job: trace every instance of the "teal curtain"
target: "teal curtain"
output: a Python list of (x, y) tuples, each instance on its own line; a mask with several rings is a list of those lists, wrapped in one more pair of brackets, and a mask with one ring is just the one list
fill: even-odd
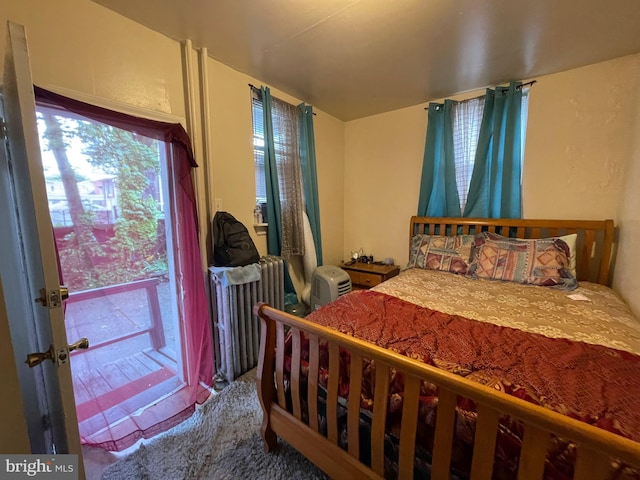
[(313, 112), (312, 107), (303, 103), (298, 106), (300, 111), (300, 124), (299, 141), (301, 168), (302, 172), (304, 198), (307, 216), (308, 216), (313, 237), (316, 254), (317, 264), (319, 266), (323, 265), (322, 254), (322, 248), (320, 224), (320, 217), (318, 193), (313, 118)]
[(461, 210), (455, 174), (455, 165), (453, 135), (452, 109), (454, 102), (450, 100), (445, 100), (444, 104), (430, 103), (428, 109), (428, 121), (423, 164), (417, 216), (450, 216), (457, 217), (461, 216)]
[[(272, 118), (272, 101), (269, 87), (261, 87), (260, 91), (263, 104), (263, 126), (265, 147), (264, 148), (264, 162), (266, 191), (267, 203), (266, 201), (268, 223), (267, 232), (267, 254), (280, 256), (282, 251), (282, 224), (277, 162), (274, 141), (274, 132)], [(286, 303), (297, 303), (297, 297), (293, 300), (291, 295), (295, 296), (295, 290), (286, 265), (284, 271), (284, 283)]]
[(513, 82), (507, 87), (498, 87), (494, 90), (487, 89), (474, 166), (464, 216), (476, 218), (521, 218), (522, 202), (521, 185), (522, 163), (522, 142), (521, 125), (522, 93), (521, 82)]

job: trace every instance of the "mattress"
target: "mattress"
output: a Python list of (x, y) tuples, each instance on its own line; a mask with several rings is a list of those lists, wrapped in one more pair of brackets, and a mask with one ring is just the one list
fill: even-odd
[(611, 288), (594, 283), (580, 282), (578, 288), (570, 292), (546, 287), (480, 279), (476, 280), (459, 275), (428, 269), (411, 268), (403, 271), (397, 276), (376, 286), (371, 290), (390, 295), (420, 306), (450, 314), (543, 335), (552, 338), (563, 338), (600, 345), (640, 355), (640, 321), (634, 317), (629, 308)]

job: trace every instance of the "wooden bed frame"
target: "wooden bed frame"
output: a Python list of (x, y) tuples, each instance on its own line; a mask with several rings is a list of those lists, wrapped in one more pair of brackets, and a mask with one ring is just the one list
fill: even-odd
[[(394, 368), (405, 374), (405, 397), (402, 414), (399, 455), (399, 479), (412, 478), (413, 474), (419, 386), (422, 379), (440, 386), (433, 454), (432, 479), (448, 479), (457, 394), (475, 400), (479, 406), (471, 469), (471, 479), (491, 479), (499, 415), (507, 414), (522, 420), (525, 428), (518, 479), (541, 479), (544, 470), (546, 447), (552, 433), (574, 441), (578, 447), (574, 479), (606, 479), (611, 457), (640, 469), (640, 444), (466, 379), (259, 303), (254, 309), (261, 321), (261, 338), (257, 380), (258, 394), (264, 413), (261, 431), (267, 452), (277, 448), (277, 435), (294, 447), (332, 478), (382, 478), (384, 473), (384, 436), (389, 384), (389, 369)], [(614, 229), (613, 221), (513, 220), (412, 217), (409, 236), (419, 233), (442, 235), (491, 231), (510, 237), (535, 238), (577, 233), (577, 266), (579, 279), (608, 284)], [(348, 396), (347, 407), (348, 452), (339, 446), (337, 421), (339, 348), (351, 352), (350, 391), (360, 391), (362, 383), (362, 358), (375, 359), (376, 369), (373, 418), (371, 428), (371, 467), (359, 462), (359, 396)], [(319, 361), (319, 338), (327, 339), (329, 347), (329, 367), (326, 410), (327, 437), (319, 433), (317, 400)], [(308, 387), (308, 425), (303, 419), (300, 395), (300, 331), (306, 332), (310, 339)], [(284, 384), (284, 353), (285, 333), (290, 328), (293, 333), (291, 376), (290, 381), (292, 412), (287, 411)]]

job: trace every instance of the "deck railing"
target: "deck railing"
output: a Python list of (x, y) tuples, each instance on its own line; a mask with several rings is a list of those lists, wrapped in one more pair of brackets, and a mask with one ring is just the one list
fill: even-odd
[[(102, 298), (106, 296), (130, 292), (142, 289), (146, 290), (146, 294), (151, 322), (149, 328), (139, 330), (121, 335), (106, 341), (91, 345), (91, 349), (101, 348), (140, 335), (149, 334), (152, 342), (153, 348), (158, 350), (166, 345), (165, 338), (158, 295), (157, 286), (162, 281), (157, 277), (87, 290), (70, 294), (66, 302), (70, 304), (93, 299)], [(76, 354), (82, 351), (76, 350), (72, 354)]]

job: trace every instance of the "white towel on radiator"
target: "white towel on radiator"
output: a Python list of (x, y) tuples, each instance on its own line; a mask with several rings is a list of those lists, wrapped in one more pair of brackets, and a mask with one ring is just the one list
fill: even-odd
[(226, 287), (230, 285), (238, 285), (257, 281), (261, 279), (261, 268), (259, 263), (255, 263), (244, 266), (236, 267), (219, 267), (213, 266), (208, 269), (221, 282), (223, 287)]

